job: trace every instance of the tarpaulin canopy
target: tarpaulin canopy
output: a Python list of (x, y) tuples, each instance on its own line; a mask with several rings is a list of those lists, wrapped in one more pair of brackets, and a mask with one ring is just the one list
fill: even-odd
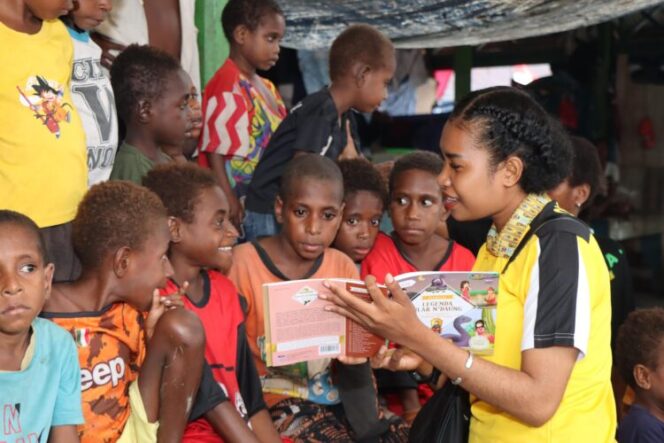
[(287, 33), (282, 45), (298, 49), (311, 49), (328, 47), (335, 36), (349, 24), (358, 23), (367, 23), (375, 26), (388, 35), (399, 48), (434, 48), (476, 44), (516, 39), (570, 30), (607, 21), (653, 5), (662, 4), (662, 0), (420, 0), (279, 0), (287, 18)]

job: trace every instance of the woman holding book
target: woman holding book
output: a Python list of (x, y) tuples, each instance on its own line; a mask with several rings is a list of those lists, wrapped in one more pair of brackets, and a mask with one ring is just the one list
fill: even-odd
[(443, 131), (440, 148), (447, 162), (438, 180), (443, 190), (446, 206), (455, 219), (463, 221), (491, 217), (493, 225), (472, 270), (500, 272), (494, 354), (486, 357), (476, 357), (439, 336), (419, 321), (412, 303), (390, 274), (384, 280), (393, 296), (389, 299), (381, 296), (371, 275), (366, 279), (374, 303), (359, 301), (342, 290), (335, 289), (331, 300), (337, 305), (330, 309), (352, 318), (378, 334), (400, 343), (411, 351), (399, 350), (390, 355), (384, 349), (374, 359), (375, 363), (393, 370), (417, 369), (421, 372), (461, 386), (471, 394), (470, 442), (531, 442), (586, 441), (601, 442), (614, 440), (616, 421), (610, 379), (610, 301), (609, 276), (597, 243), (586, 226), (561, 211), (544, 193), (568, 176), (572, 153), (569, 140), (543, 109), (524, 93), (507, 86), (473, 92), (457, 104)]

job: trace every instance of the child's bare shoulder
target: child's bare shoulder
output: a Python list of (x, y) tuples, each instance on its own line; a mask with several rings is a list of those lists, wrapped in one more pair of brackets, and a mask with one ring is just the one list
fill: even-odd
[(82, 308), (76, 302), (79, 296), (71, 283), (60, 283), (53, 285), (50, 296), (46, 301), (42, 311), (50, 313), (69, 313), (82, 311)]

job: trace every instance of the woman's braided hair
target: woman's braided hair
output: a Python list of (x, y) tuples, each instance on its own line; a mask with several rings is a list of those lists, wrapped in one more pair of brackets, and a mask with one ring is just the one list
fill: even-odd
[(481, 129), (475, 140), (490, 151), (492, 166), (496, 166), (511, 156), (517, 156), (523, 161), (524, 169), (519, 184), (525, 193), (543, 193), (555, 187), (569, 175), (573, 156), (571, 142), (560, 125), (538, 104), (526, 93), (511, 87), (495, 87), (473, 92), (462, 99), (456, 106), (448, 120), (464, 127), (472, 126)]

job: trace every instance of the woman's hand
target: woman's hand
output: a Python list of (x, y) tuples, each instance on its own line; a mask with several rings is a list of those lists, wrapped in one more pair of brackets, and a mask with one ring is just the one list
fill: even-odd
[(368, 291), (373, 303), (369, 303), (345, 290), (344, 288), (325, 282), (326, 287), (331, 290), (331, 294), (321, 294), (321, 298), (331, 301), (333, 305), (327, 306), (325, 309), (345, 316), (355, 321), (375, 334), (401, 344), (407, 347), (423, 333), (432, 332), (422, 324), (417, 316), (416, 311), (411, 301), (391, 275), (387, 273), (385, 283), (392, 297), (387, 298), (377, 285), (375, 277), (369, 275), (365, 281)]
[(407, 348), (389, 349), (384, 345), (380, 349), (370, 360), (372, 368), (377, 369), (387, 369), (391, 371), (417, 371), (424, 375), (430, 374), (432, 369), (431, 365), (427, 363), (424, 359)]

